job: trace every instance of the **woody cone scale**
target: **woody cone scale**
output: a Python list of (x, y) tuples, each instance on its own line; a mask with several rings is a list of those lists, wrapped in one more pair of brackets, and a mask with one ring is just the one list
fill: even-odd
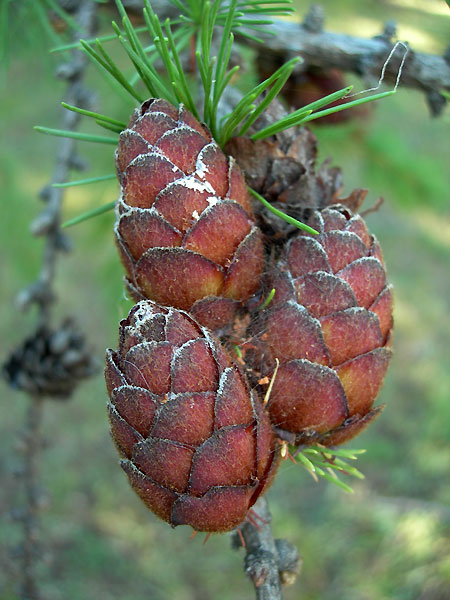
[(231, 320), (238, 305), (249, 298), (259, 287), (264, 266), (264, 255), (261, 233), (255, 225), (250, 201), (244, 178), (234, 159), (226, 156), (212, 138), (208, 128), (199, 122), (182, 106), (176, 108), (164, 100), (152, 98), (135, 111), (127, 129), (122, 132), (116, 155), (116, 162), (122, 194), (117, 205), (116, 239), (127, 274), (130, 292), (135, 299), (148, 298), (162, 304), (190, 311), (201, 323), (214, 329), (222, 327)]
[(230, 530), (244, 520), (250, 508), (267, 486), (273, 476), (277, 463), (276, 443), (270, 422), (259, 400), (249, 391), (246, 381), (218, 340), (185, 312), (172, 308), (165, 308), (149, 301), (141, 301), (132, 308), (127, 318), (120, 323), (118, 352), (107, 352), (106, 382), (110, 398), (109, 409), (112, 436), (122, 458), (122, 466), (133, 488), (148, 507), (159, 517), (172, 525), (189, 524), (197, 531), (220, 532)]

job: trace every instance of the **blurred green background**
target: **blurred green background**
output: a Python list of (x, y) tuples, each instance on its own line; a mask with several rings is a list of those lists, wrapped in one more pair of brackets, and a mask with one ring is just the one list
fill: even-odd
[[(369, 225), (380, 240), (395, 290), (395, 355), (379, 400), (388, 404), (384, 414), (349, 446), (368, 449), (357, 465), (366, 475), (365, 481), (351, 481), (355, 491), (352, 496), (325, 482), (317, 484), (304, 471), (287, 460), (268, 494), (273, 514), (273, 533), (296, 544), (305, 562), (298, 582), (284, 592), (286, 600), (448, 600), (450, 596), (450, 197), (449, 149), (450, 111), (434, 121), (429, 116), (422, 94), (401, 88), (395, 96), (378, 103), (371, 116), (339, 126), (315, 126), (322, 156), (342, 168), (345, 185), (344, 195), (356, 186), (370, 189), (364, 208), (372, 206), (380, 195), (386, 199), (381, 209), (368, 217)], [(45, 560), (39, 568), (44, 599), (165, 600), (249, 600), (255, 596), (242, 571), (243, 552), (231, 552), (229, 535), (213, 536), (204, 547), (201, 535), (191, 542), (189, 528), (171, 529), (146, 510), (127, 484), (108, 434), (102, 374), (83, 384), (69, 402), (47, 402), (43, 426), (46, 443), (41, 466), (42, 484), (48, 499), (41, 521)], [(0, 319), (1, 358), (34, 328), (36, 313), (19, 313), (14, 307), (14, 298), (39, 272), (43, 240), (30, 237), (29, 224), (42, 208), (36, 194), (50, 178), (58, 140), (35, 133), (32, 128), (36, 124), (59, 128), (64, 84), (52, 77), (54, 62), (45, 53), (48, 40), (32, 36), (12, 53), (0, 99), (3, 142), (0, 146), (0, 187), (2, 193)], [(115, 346), (118, 319), (125, 315), (130, 305), (123, 294), (121, 269), (112, 239), (112, 212), (69, 230), (75, 250), (58, 264), (56, 321), (71, 313), (80, 322), (100, 363), (106, 347)], [(397, 19), (399, 36), (422, 52), (443, 53), (450, 38), (450, 13), (444, 0), (323, 0), (329, 30), (370, 37), (378, 33), (384, 20)], [(0, 382), (2, 403), (0, 432), (1, 506), (4, 511), (22, 504), (21, 480), (13, 475), (22, 462), (19, 441), (28, 399)], [(22, 538), (19, 524), (6, 518), (0, 527), (2, 541), (0, 599), (14, 600), (17, 575), (12, 551)], [(64, 219), (117, 197), (115, 181), (72, 189), (65, 194)], [(99, 91), (96, 109), (125, 120), (132, 107), (115, 99), (92, 68), (87, 83)], [(80, 144), (80, 150), (92, 163), (87, 177), (111, 172), (113, 148)], [(300, 14), (307, 9), (306, 3), (296, 1)]]

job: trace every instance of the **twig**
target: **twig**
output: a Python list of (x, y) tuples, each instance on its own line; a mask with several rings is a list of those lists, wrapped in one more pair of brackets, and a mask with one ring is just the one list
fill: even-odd
[[(257, 600), (282, 600), (282, 584), (290, 585), (294, 582), (300, 570), (301, 560), (295, 547), (284, 539), (277, 540), (273, 538), (271, 527), (271, 515), (267, 501), (264, 497), (260, 497), (250, 512), (249, 518), (239, 527), (245, 546), (246, 555), (244, 561), (244, 568), (246, 573), (252, 581), (254, 586)], [(234, 547), (242, 546), (241, 537), (235, 533), (233, 540)]]
[(24, 536), (22, 554), (22, 569), (23, 577), (21, 593), (21, 597), (30, 600), (38, 599), (40, 595), (38, 591), (38, 586), (36, 572), (36, 557), (38, 553), (38, 516), (40, 505), (39, 475), (38, 469), (41, 447), (40, 425), (42, 420), (42, 401), (40, 397), (34, 397), (30, 399), (27, 413), (25, 426), (24, 453), (25, 460), (23, 477), (25, 484), (25, 513), (23, 517)]

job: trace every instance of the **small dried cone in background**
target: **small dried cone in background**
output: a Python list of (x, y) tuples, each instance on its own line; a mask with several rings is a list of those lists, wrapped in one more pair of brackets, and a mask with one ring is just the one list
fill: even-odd
[(353, 437), (380, 412), (380, 408), (371, 408), (383, 381), (391, 357), (390, 342), (392, 323), (392, 291), (386, 280), (386, 273), (378, 242), (368, 231), (362, 218), (340, 204), (312, 214), (310, 223), (320, 232), (319, 236), (299, 234), (289, 241), (282, 258), (269, 275), (267, 287), (276, 289), (275, 297), (256, 326), (263, 332), (251, 365), (264, 376), (272, 376), (276, 357), (280, 362), (268, 405), (269, 415), (275, 427), (289, 432), (298, 444), (321, 443), (327, 445), (339, 444)]
[(277, 453), (271, 424), (260, 402), (249, 390), (243, 377), (217, 339), (186, 313), (172, 308), (163, 308), (149, 301), (142, 301), (133, 307), (128, 316), (120, 325), (119, 350), (107, 352), (106, 381), (110, 398), (109, 411), (112, 435), (118, 449), (123, 458), (122, 465), (135, 491), (155, 514), (172, 525), (188, 524), (198, 531), (220, 532), (232, 529), (245, 519), (248, 511), (269, 483), (275, 471)]
[(53, 330), (46, 326), (39, 327), (34, 334), (26, 339), (12, 352), (3, 366), (3, 374), (9, 385), (35, 396), (48, 397), (61, 400), (69, 398), (73, 392), (83, 379), (94, 375), (98, 370), (100, 366), (93, 356), (92, 350), (87, 346), (85, 338), (75, 323), (70, 319), (66, 319), (57, 330)]
[(232, 318), (237, 305), (252, 296), (259, 287), (264, 266), (264, 254), (261, 233), (254, 223), (250, 201), (243, 176), (234, 159), (226, 157), (212, 137), (206, 126), (200, 123), (182, 106), (178, 109), (164, 100), (153, 99), (146, 102), (135, 112), (127, 129), (121, 134), (116, 156), (121, 192), (117, 207), (116, 238), (130, 283), (130, 290), (135, 300), (149, 298), (159, 303), (190, 311), (202, 324), (214, 329), (226, 325)]

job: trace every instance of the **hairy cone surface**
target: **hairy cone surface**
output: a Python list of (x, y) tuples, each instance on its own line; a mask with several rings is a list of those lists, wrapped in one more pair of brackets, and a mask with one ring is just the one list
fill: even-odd
[(259, 401), (250, 393), (243, 377), (217, 339), (185, 312), (170, 308), (163, 308), (150, 301), (141, 301), (132, 308), (127, 318), (121, 322), (118, 352), (108, 351), (105, 375), (110, 398), (109, 411), (112, 435), (118, 449), (123, 458), (122, 465), (134, 490), (155, 514), (172, 525), (189, 524), (197, 531), (229, 531), (244, 520), (248, 511), (271, 480), (277, 464), (275, 440), (270, 422)]
[(178, 109), (162, 99), (150, 99), (135, 111), (128, 128), (121, 133), (116, 157), (121, 193), (117, 206), (116, 239), (129, 280), (131, 293), (136, 300), (148, 298), (162, 304), (190, 311), (204, 325), (214, 329), (230, 322), (238, 303), (247, 300), (259, 287), (264, 266), (264, 254), (261, 233), (254, 223), (251, 205), (244, 178), (234, 159), (225, 156), (205, 125), (200, 123), (182, 106)]
[(268, 285), (276, 289), (275, 298), (265, 311), (258, 326), (264, 333), (253, 361), (265, 376), (273, 373), (277, 357), (280, 363), (268, 405), (269, 414), (274, 426), (291, 433), (297, 444), (320, 443), (328, 445), (339, 444), (353, 437), (380, 412), (380, 408), (371, 409), (382, 382), (391, 356), (389, 345), (392, 323), (392, 291), (386, 280), (386, 274), (380, 248), (375, 238), (370, 235), (362, 218), (340, 204), (321, 211), (314, 211), (310, 223), (321, 235), (298, 234), (290, 240), (280, 261), (269, 276)]

